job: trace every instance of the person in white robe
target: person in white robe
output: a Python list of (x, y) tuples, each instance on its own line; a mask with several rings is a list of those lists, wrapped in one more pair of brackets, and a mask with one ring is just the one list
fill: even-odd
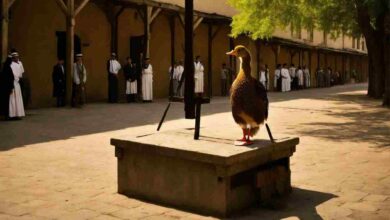
[[(176, 79), (178, 83), (177, 88), (176, 95), (180, 97), (183, 97), (184, 95), (184, 83), (185, 85), (184, 79), (182, 82), (183, 72), (184, 74), (184, 69), (183, 62), (181, 61), (179, 61), (177, 66), (176, 69)], [(182, 81), (181, 87), (180, 85), (180, 81)]]
[(142, 71), (142, 93), (143, 101), (146, 102), (152, 102), (153, 98), (153, 69), (151, 64), (150, 63), (150, 59), (146, 57), (145, 62)]
[(281, 70), (282, 83), (282, 87), (281, 91), (283, 92), (287, 92), (291, 90), (291, 78), (289, 70), (287, 68), (287, 64), (284, 64), (282, 69)]
[(265, 89), (267, 85), (266, 86), (267, 81), (266, 76), (266, 71), (264, 67), (262, 67), (262, 69), (260, 71), (259, 75), (259, 79), (260, 83), (264, 86)]
[(310, 88), (311, 84), (311, 79), (310, 72), (308, 67), (304, 66), (304, 76), (305, 84), (305, 88)]
[(19, 59), (19, 55), (16, 51), (11, 54), (12, 58), (12, 61), (11, 66), (10, 64), (14, 77), (14, 88), (11, 93), (10, 95), (9, 104), (9, 117), (12, 118), (20, 118), (25, 116), (24, 106), (23, 101), (22, 93), (19, 81), (23, 77), (24, 69), (22, 62)]
[(195, 72), (194, 76), (195, 84), (195, 93), (200, 94), (202, 94), (204, 91), (204, 67), (200, 60), (200, 56), (197, 56), (194, 64), (195, 66)]
[(76, 57), (76, 61), (73, 65), (73, 72), (72, 79), (73, 77), (72, 96), (72, 107), (81, 107), (84, 105), (86, 96), (86, 90), (87, 72), (84, 64), (83, 63), (83, 55), (81, 54), (77, 54)]
[(304, 83), (304, 76), (303, 71), (300, 66), (299, 66), (296, 72), (296, 77), (298, 82), (298, 86), (297, 89), (303, 89)]
[(281, 65), (279, 64), (277, 64), (274, 74), (274, 87), (276, 90), (277, 91), (281, 91), (281, 86), (282, 82), (281, 77)]

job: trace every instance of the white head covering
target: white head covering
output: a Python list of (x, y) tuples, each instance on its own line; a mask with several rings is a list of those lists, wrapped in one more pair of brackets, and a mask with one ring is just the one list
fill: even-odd
[(19, 54), (17, 52), (13, 52), (12, 54), (11, 52), (11, 57), (19, 57)]
[(83, 54), (81, 53), (77, 54), (76, 53), (76, 57), (83, 57)]

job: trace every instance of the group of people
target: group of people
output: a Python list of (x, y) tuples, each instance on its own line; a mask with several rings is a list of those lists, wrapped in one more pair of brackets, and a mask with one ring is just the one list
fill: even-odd
[(25, 116), (24, 104), (21, 86), (21, 81), (23, 77), (24, 72), (24, 68), (22, 62), (20, 61), (18, 52), (14, 49), (9, 55), (6, 60), (3, 64), (1, 73), (0, 78), (0, 108), (1, 117), (5, 119), (20, 119)]
[(287, 64), (278, 64), (276, 70), (275, 69), (274, 86), (277, 91), (286, 92), (293, 90), (298, 90), (311, 87), (311, 78), (309, 69), (305, 66), (301, 67), (299, 65), (297, 69), (294, 64), (291, 64), (290, 68), (288, 68)]
[[(142, 67), (142, 77), (140, 77), (138, 73), (137, 64), (133, 62), (130, 57), (127, 57), (124, 65), (123, 65), (123, 73), (126, 80), (126, 96), (128, 102), (134, 102), (137, 100), (138, 88), (138, 82), (142, 81), (142, 98), (144, 102), (151, 102), (153, 99), (153, 69), (149, 58), (145, 58)], [(83, 62), (83, 54), (75, 54), (76, 59), (73, 65), (72, 74), (72, 107), (81, 107), (84, 105), (86, 98), (87, 70)], [(57, 107), (65, 106), (65, 98), (66, 84), (64, 63), (64, 59), (59, 59), (57, 63), (53, 68), (52, 76), (53, 84), (53, 97), (56, 97)], [(110, 58), (107, 62), (108, 84), (108, 103), (118, 103), (118, 75), (122, 67), (118, 60), (116, 54), (112, 53)]]
[(317, 87), (321, 88), (334, 86), (335, 85), (342, 84), (340, 75), (338, 71), (332, 71), (332, 70), (329, 66), (325, 71), (321, 68), (318, 68), (316, 72), (316, 79)]

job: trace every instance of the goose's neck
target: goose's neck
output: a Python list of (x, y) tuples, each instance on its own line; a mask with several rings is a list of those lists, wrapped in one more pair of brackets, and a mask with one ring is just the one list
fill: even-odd
[(239, 60), (240, 58), (240, 74), (244, 74), (243, 76), (247, 77), (251, 76), (251, 58), (249, 57), (243, 57), (245, 58), (240, 57)]

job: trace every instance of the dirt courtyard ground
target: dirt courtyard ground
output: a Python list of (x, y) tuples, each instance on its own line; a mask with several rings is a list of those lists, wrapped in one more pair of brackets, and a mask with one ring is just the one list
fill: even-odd
[[(150, 104), (87, 104), (84, 109), (56, 108), (29, 110), (26, 118), (20, 121), (0, 121), (0, 219), (181, 219), (213, 219), (210, 217), (202, 216), (125, 197), (116, 193), (116, 159), (114, 155), (114, 147), (109, 144), (110, 138), (128, 135), (137, 135), (154, 132), (166, 104), (166, 100), (158, 100)], [(270, 114), (269, 123), (275, 137), (299, 136), (301, 141), (291, 161), (293, 191), (284, 207), (276, 210), (263, 208), (253, 208), (232, 219), (385, 219), (390, 219), (390, 110), (380, 107), (380, 101), (371, 100), (365, 96), (366, 84), (356, 84), (324, 89), (313, 89), (288, 93), (270, 93)], [(215, 97), (210, 105), (203, 106), (202, 127), (212, 128), (216, 133), (223, 132), (235, 138), (241, 136), (241, 131), (235, 124), (231, 116), (228, 98)], [(183, 120), (183, 105), (178, 103), (172, 106), (162, 130), (193, 127), (195, 121)], [(268, 138), (263, 129), (256, 138)]]

